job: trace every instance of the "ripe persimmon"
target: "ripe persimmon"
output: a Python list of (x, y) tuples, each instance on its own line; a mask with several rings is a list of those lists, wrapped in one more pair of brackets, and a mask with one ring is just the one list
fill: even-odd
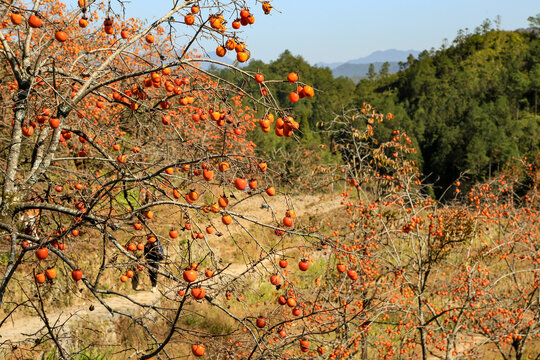
[(248, 54), (244, 51), (242, 51), (237, 53), (237, 60), (242, 63), (247, 61), (249, 58)]
[(262, 328), (264, 328), (266, 325), (266, 320), (263, 316), (259, 316), (256, 321), (256, 323), (257, 327)]
[(250, 13), (248, 9), (242, 9), (240, 12), (240, 17), (243, 18), (248, 18), (250, 15)]
[(18, 25), (22, 23), (22, 18), (21, 14), (17, 13), (12, 13), (10, 16), (11, 21), (14, 25)]
[(305, 96), (310, 98), (314, 96), (314, 89), (310, 86), (307, 85), (303, 87), (303, 91), (302, 91)]
[(187, 14), (184, 18), (184, 20), (185, 24), (189, 25), (193, 25), (195, 21), (195, 17), (193, 15), (189, 14)]
[(280, 277), (279, 276), (274, 274), (270, 277), (270, 281), (272, 285), (278, 285), (281, 281)]
[(189, 193), (188, 193), (187, 197), (189, 197), (189, 198), (192, 202), (196, 201), (199, 197), (199, 195), (197, 191), (193, 190)]
[(28, 23), (31, 28), (39, 28), (42, 26), (42, 22), (40, 18), (39, 17), (35, 15), (31, 15), (28, 20)]
[[(267, 168), (267, 163), (265, 162), (260, 162), (257, 166), (260, 171), (262, 172), (266, 172)], [(267, 120), (271, 121), (270, 119)]]
[(39, 274), (35, 274), (35, 278), (37, 283), (42, 284), (46, 282), (46, 277), (44, 273), (37, 273)]
[(48, 256), (48, 249), (46, 248), (41, 248), (36, 251), (36, 256), (38, 260), (43, 260), (47, 258)]
[(49, 267), (45, 272), (46, 277), (51, 280), (53, 280), (56, 276), (57, 273), (55, 268)]
[(80, 28), (86, 28), (88, 25), (89, 24), (87, 18), (83, 17), (79, 20), (79, 22), (78, 23)]
[(203, 299), (205, 296), (205, 290), (201, 287), (195, 287), (197, 288), (192, 288), (191, 293), (192, 296), (196, 299)]
[(59, 127), (60, 123), (59, 119), (57, 118), (51, 118), (49, 121), (49, 123), (51, 127), (51, 128), (55, 129)]
[(269, 2), (264, 2), (262, 5), (262, 9), (265, 14), (267, 15), (271, 12), (272, 6)]
[(118, 155), (117, 160), (120, 163), (126, 163), (127, 159), (127, 156), (124, 154), (120, 154), (122, 155)]
[(293, 218), (290, 216), (285, 216), (283, 220), (283, 224), (287, 227), (292, 227), (293, 225)]
[(298, 74), (296, 72), (292, 72), (287, 76), (287, 80), (292, 83), (299, 81), (298, 80)]
[(235, 50), (237, 53), (242, 52), (246, 49), (246, 45), (244, 43), (240, 42), (236, 44), (235, 49)]
[(352, 280), (354, 281), (358, 279), (358, 273), (353, 269), (349, 269), (347, 272), (347, 276)]
[(307, 260), (303, 259), (299, 262), (299, 268), (301, 271), (305, 271), (308, 270), (309, 266), (309, 262)]
[(236, 46), (236, 43), (234, 39), (228, 39), (225, 44), (225, 48), (228, 50), (234, 50)]
[(55, 38), (57, 41), (62, 43), (66, 41), (68, 37), (66, 33), (63, 31), (57, 31), (55, 34)]
[(296, 307), (297, 303), (295, 299), (293, 297), (289, 297), (287, 300), (287, 305), (291, 308), (292, 308)]
[(83, 275), (82, 270), (78, 269), (76, 269), (72, 271), (72, 276), (73, 280), (77, 281), (81, 280)]
[(294, 103), (298, 102), (299, 98), (300, 98), (297, 92), (291, 92), (289, 95), (289, 100)]
[(191, 269), (188, 269), (183, 272), (183, 279), (187, 282), (192, 282), (196, 281), (197, 277), (197, 273), (195, 270)]
[(256, 189), (258, 187), (258, 183), (256, 179), (251, 179), (248, 184), (251, 189)]
[(222, 216), (222, 220), (223, 224), (228, 225), (230, 225), (232, 222), (232, 217), (229, 215), (227, 214)]
[(306, 352), (309, 351), (309, 341), (306, 339), (300, 339), (300, 348), (302, 352)]
[(205, 169), (203, 171), (203, 177), (206, 181), (210, 181), (212, 180), (214, 176), (214, 172), (213, 170)]
[(200, 344), (195, 344), (197, 345), (192, 345), (192, 352), (194, 356), (199, 357), (204, 356), (205, 354), (205, 349), (204, 345)]
[(216, 55), (219, 57), (224, 57), (226, 55), (227, 51), (225, 47), (220, 45), (216, 49)]
[(235, 187), (239, 190), (245, 190), (247, 186), (247, 182), (246, 179), (242, 178), (237, 178), (235, 181)]
[(229, 202), (227, 198), (225, 196), (221, 196), (218, 200), (218, 204), (220, 207), (225, 208), (227, 207)]

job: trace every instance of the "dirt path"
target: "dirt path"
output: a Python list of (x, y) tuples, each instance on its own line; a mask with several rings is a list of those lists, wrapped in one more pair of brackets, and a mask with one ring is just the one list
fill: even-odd
[[(66, 330), (75, 323), (81, 321), (92, 321), (113, 320), (117, 319), (120, 315), (112, 315), (96, 298), (92, 300), (73, 305), (67, 308), (60, 310), (47, 311), (47, 316), (48, 320), (51, 325), (57, 325), (64, 324)], [(31, 339), (41, 334), (46, 334), (45, 325), (39, 316), (35, 315), (15, 318), (13, 321), (7, 321), (0, 329), (0, 344), (6, 341), (17, 342)], [(128, 313), (133, 314), (140, 310), (139, 306), (124, 297), (116, 296), (105, 299), (106, 302), (112, 309)], [(156, 304), (159, 300), (161, 296), (160, 292), (153, 293), (149, 291), (142, 291), (129, 295), (134, 301), (145, 304)]]
[[(272, 211), (278, 219), (283, 217), (286, 211), (294, 206), (294, 210), (299, 218), (328, 212), (339, 208), (341, 199), (337, 197), (308, 195), (301, 197), (295, 198), (290, 202), (283, 196), (277, 196), (268, 199), (268, 204), (271, 208), (261, 207), (262, 200), (258, 197), (244, 201), (235, 206), (232, 211), (245, 214), (251, 219), (264, 223), (269, 224), (272, 219)], [(93, 298), (84, 302), (78, 303), (63, 309), (50, 310), (51, 305), (47, 305), (47, 317), (50, 324), (58, 326), (63, 324), (63, 331), (69, 332), (70, 328), (86, 321), (96, 322), (109, 320), (114, 321), (118, 319), (119, 315), (112, 315), (97, 299)], [(0, 345), (11, 342), (30, 341), (46, 332), (42, 319), (36, 315), (30, 316), (16, 316), (9, 320), (0, 328)], [(105, 299), (106, 303), (112, 308), (133, 315), (141, 311), (141, 307), (126, 298), (118, 296), (112, 296)], [(149, 305), (156, 305), (162, 297), (159, 292), (153, 293), (149, 291), (139, 291), (128, 296), (136, 302)], [(249, 267), (244, 264), (233, 264), (224, 271), (224, 275), (235, 276), (244, 273)], [(238, 225), (230, 229), (233, 234), (243, 230)], [(218, 241), (212, 241), (218, 253), (220, 249)], [(217, 230), (226, 233), (224, 225), (219, 225)], [(249, 222), (243, 221), (246, 227), (252, 227)]]

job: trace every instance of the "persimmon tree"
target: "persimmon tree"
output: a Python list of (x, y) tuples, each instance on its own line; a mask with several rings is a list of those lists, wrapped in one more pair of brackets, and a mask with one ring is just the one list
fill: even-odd
[[(218, 57), (230, 50), (241, 63), (251, 56), (242, 39), (245, 29), (255, 22), (255, 17), (272, 12), (269, 2), (219, 1), (171, 1), (171, 10), (149, 25), (122, 16), (123, 3), (78, 0), (78, 5), (39, 0), (31, 2), (1, 2), (2, 26), (0, 38), (3, 59), (2, 104), (2, 192), (0, 206), (3, 251), (7, 257), (0, 285), (0, 303), (8, 312), (0, 324), (6, 325), (15, 309), (21, 306), (32, 309), (42, 318), (46, 335), (42, 340), (51, 340), (60, 358), (70, 358), (70, 351), (59, 338), (64, 328), (48, 318), (52, 307), (46, 296), (60, 297), (70, 292), (98, 300), (109, 312), (127, 318), (145, 335), (125, 350), (143, 360), (159, 354), (169, 357), (171, 340), (189, 343), (189, 351), (198, 356), (204, 353), (204, 337), (176, 328), (178, 320), (192, 301), (215, 298), (231, 282), (239, 282), (249, 271), (224, 272), (230, 264), (223, 263), (214, 246), (221, 235), (235, 243), (247, 270), (272, 257), (278, 250), (275, 244), (262, 244), (245, 224), (252, 224), (272, 232), (304, 234), (301, 230), (286, 230), (273, 214), (264, 223), (233, 209), (247, 197), (274, 197), (273, 171), (263, 159), (256, 157), (246, 134), (254, 130), (268, 132), (274, 119), (279, 120), (283, 135), (290, 136), (299, 129), (292, 114), (280, 108), (265, 85), (264, 76), (199, 55), (194, 47), (203, 38), (215, 39)], [(162, 307), (137, 301), (120, 284), (149, 269), (158, 272), (162, 282), (159, 290), (166, 304)], [(201, 68), (203, 62), (226, 66), (259, 87), (252, 93)], [(150, 316), (140, 318), (108, 304), (108, 295), (117, 295), (161, 318), (159, 331)], [(143, 259), (144, 243), (160, 241), (167, 253), (165, 264), (157, 269)], [(236, 224), (254, 246), (257, 252), (246, 252), (227, 228)], [(200, 263), (209, 268), (204, 279), (182, 275), (187, 271), (198, 273)], [(219, 309), (243, 325), (251, 320)], [(37, 291), (38, 303), (28, 291)]]
[[(307, 237), (297, 250), (287, 249), (288, 262), (278, 258), (275, 263), (284, 269), (268, 279), (276, 288), (276, 303), (263, 325), (274, 333), (258, 331), (260, 341), (250, 346), (248, 336), (227, 348), (231, 356), (261, 355), (270, 358), (369, 358), (470, 359), (489, 354), (495, 358), (517, 359), (535, 355), (539, 340), (538, 273), (537, 249), (538, 233), (538, 213), (536, 186), (531, 187), (531, 194), (519, 196), (520, 176), (502, 177), (488, 184), (481, 184), (462, 197), (459, 180), (451, 190), (456, 195), (453, 202), (439, 203), (426, 195), (415, 163), (409, 159), (415, 150), (408, 135), (396, 129), (388, 141), (378, 142), (375, 135), (377, 124), (392, 118), (392, 114), (380, 114), (367, 103), (360, 109), (351, 109), (340, 115), (328, 126), (329, 135), (344, 161), (339, 168), (319, 170), (331, 179), (342, 179), (342, 208), (334, 209), (311, 225), (310, 231), (319, 236)], [(538, 173), (531, 165), (527, 177), (534, 180)]]
[[(330, 248), (319, 261), (330, 266), (318, 280), (321, 287), (335, 291), (328, 297), (342, 304), (331, 312), (348, 336), (330, 336), (334, 357), (355, 357), (358, 352), (362, 358), (412, 358), (471, 359), (491, 353), (494, 358), (517, 359), (535, 355), (540, 335), (538, 297), (538, 196), (537, 191), (538, 171), (533, 164), (523, 162), (523, 170), (474, 187), (468, 194), (461, 194), (460, 180), (452, 187), (454, 201), (440, 204), (424, 194), (416, 165), (407, 158), (415, 151), (407, 134), (395, 129), (390, 140), (380, 143), (375, 139), (376, 124), (393, 115), (378, 114), (370, 105), (364, 104), (363, 108), (337, 116), (329, 131), (346, 164), (340, 170), (348, 187), (342, 194), (345, 211), (341, 220), (326, 224), (333, 231), (324, 244)], [(523, 194), (522, 178), (529, 182), (529, 193)], [(324, 341), (321, 334), (312, 334), (312, 340)], [(340, 333), (334, 327), (332, 333)]]

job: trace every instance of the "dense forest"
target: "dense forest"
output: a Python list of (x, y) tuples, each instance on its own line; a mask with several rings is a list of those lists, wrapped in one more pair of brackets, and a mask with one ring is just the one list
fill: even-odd
[[(461, 30), (450, 46), (446, 44), (437, 50), (423, 51), (416, 60), (412, 55), (395, 75), (384, 71), (363, 79), (357, 84), (346, 78), (334, 78), (329, 69), (310, 66), (303, 58), (286, 51), (277, 59), (267, 64), (253, 59), (245, 69), (265, 73), (268, 80), (294, 69), (300, 73), (300, 81), (312, 84), (316, 90), (316, 99), (304, 99), (294, 104), (289, 101), (290, 92), (296, 90), (292, 85), (280, 83), (273, 88), (280, 104), (286, 107), (292, 107), (298, 116), (302, 132), (301, 144), (308, 145), (331, 141), (333, 137), (326, 126), (335, 115), (352, 106), (360, 107), (365, 102), (373, 104), (379, 112), (395, 114), (394, 119), (378, 124), (377, 135), (388, 138), (394, 129), (406, 131), (419, 151), (415, 156), (428, 182), (434, 184), (434, 193), (440, 195), (448, 185), (462, 176), (469, 184), (488, 178), (503, 168), (512, 157), (536, 156), (540, 145), (538, 106), (538, 91), (540, 87), (540, 41), (539, 16), (530, 19), (531, 27), (525, 30), (505, 31), (492, 28), (491, 22), (487, 20), (472, 32)], [(262, 137), (253, 139), (263, 151), (271, 151), (279, 140)], [(223, 69), (221, 75), (228, 76)]]

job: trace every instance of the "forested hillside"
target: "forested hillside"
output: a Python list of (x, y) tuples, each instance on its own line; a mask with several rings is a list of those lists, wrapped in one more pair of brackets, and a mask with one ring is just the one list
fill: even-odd
[(370, 101), (382, 111), (390, 111), (396, 114), (396, 125), (406, 129), (418, 143), (422, 158), (424, 175), (430, 175), (430, 180), (445, 187), (466, 171), (472, 180), (479, 180), (490, 176), (502, 167), (512, 157), (521, 157), (538, 153), (539, 143), (538, 90), (540, 86), (540, 40), (537, 32), (484, 30), (458, 36), (452, 46), (434, 51), (423, 51), (416, 60), (409, 59), (405, 70), (395, 75), (380, 77), (374, 81), (364, 80), (357, 86), (356, 93), (358, 99)]
[[(538, 91), (540, 87), (540, 40), (538, 30), (503, 31), (492, 29), (487, 21), (472, 33), (461, 31), (451, 45), (422, 52), (416, 59), (411, 56), (402, 66), (403, 70), (396, 74), (381, 73), (363, 80), (356, 86), (349, 79), (333, 77), (330, 70), (310, 66), (305, 60), (286, 51), (276, 60), (268, 64), (253, 60), (245, 70), (264, 72), (269, 80), (278, 74), (297, 69), (303, 82), (313, 84), (316, 90), (316, 99), (304, 99), (294, 104), (289, 101), (289, 92), (296, 90), (292, 85), (279, 83), (274, 90), (280, 105), (292, 108), (299, 117), (304, 145), (332, 141), (326, 125), (338, 112), (351, 105), (360, 106), (365, 102), (371, 103), (382, 113), (392, 112), (395, 119), (377, 125), (380, 139), (387, 138), (395, 128), (406, 131), (419, 151), (415, 156), (429, 182), (434, 184), (435, 193), (439, 196), (446, 187), (462, 175), (471, 183), (488, 178), (498, 171), (513, 157), (536, 156), (539, 146)], [(254, 140), (266, 151), (271, 150), (279, 140), (263, 138)]]

